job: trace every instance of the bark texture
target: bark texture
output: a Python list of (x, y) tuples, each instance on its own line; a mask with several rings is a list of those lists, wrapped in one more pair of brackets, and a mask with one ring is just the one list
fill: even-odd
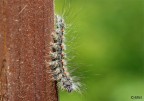
[(50, 49), (49, 47), (51, 39), (50, 33), (51, 34), (54, 30), (54, 9), (53, 0), (0, 0), (0, 101), (58, 101), (58, 95), (57, 91), (56, 82), (52, 80), (52, 76), (50, 72), (50, 68), (48, 64), (46, 62), (50, 61), (49, 53)]

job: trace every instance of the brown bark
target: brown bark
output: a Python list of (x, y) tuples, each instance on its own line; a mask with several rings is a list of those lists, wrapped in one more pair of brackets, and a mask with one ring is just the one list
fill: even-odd
[(0, 94), (1, 98), (0, 101), (58, 101), (58, 95), (57, 91), (56, 82), (52, 80), (52, 76), (50, 72), (50, 68), (46, 62), (46, 61), (50, 61), (49, 52), (50, 51), (49, 44), (51, 40), (51, 36), (50, 35), (54, 30), (54, 13), (53, 0), (1, 0), (0, 5), (0, 23), (0, 37), (0, 90)]

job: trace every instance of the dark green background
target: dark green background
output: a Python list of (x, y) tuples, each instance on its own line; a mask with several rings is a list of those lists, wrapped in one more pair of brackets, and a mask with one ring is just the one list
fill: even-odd
[[(65, 91), (60, 91), (60, 101), (144, 101), (144, 0), (55, 0), (55, 7), (56, 13), (62, 15), (64, 12), (64, 17), (66, 21), (68, 27), (66, 31), (67, 32), (66, 37), (67, 38), (66, 42), (68, 46), (67, 50), (69, 61), (69, 66), (70, 70), (74, 70), (73, 75), (79, 76), (82, 84), (81, 91), (82, 94), (76, 93), (72, 93), (70, 94)], [(135, 100), (131, 99), (131, 96), (143, 96), (143, 99), (139, 99)]]

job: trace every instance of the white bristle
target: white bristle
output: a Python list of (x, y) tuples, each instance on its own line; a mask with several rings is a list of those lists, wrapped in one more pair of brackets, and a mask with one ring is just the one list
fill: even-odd
[(72, 78), (69, 72), (68, 73), (67, 66), (66, 55), (65, 51), (66, 49), (65, 40), (65, 36), (64, 36), (66, 32), (65, 31), (66, 25), (64, 20), (61, 16), (57, 15), (54, 17), (56, 18), (55, 25), (55, 33), (52, 33), (52, 36), (53, 40), (50, 44), (51, 48), (50, 56), (52, 60), (51, 61), (49, 64), (52, 70), (54, 80), (58, 81), (58, 83), (60, 87), (60, 88), (64, 89), (69, 92), (75, 91), (79, 91), (80, 90), (80, 86), (81, 86), (79, 82), (75, 81), (73, 76)]

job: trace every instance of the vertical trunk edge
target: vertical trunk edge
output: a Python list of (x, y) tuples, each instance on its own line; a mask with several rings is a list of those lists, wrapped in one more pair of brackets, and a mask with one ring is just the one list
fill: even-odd
[(0, 101), (58, 101), (58, 96), (57, 83), (52, 78), (51, 71), (49, 66), (48, 63), (50, 60), (49, 54), (50, 50), (51, 34), (54, 30), (54, 1), (52, 0), (1, 0), (0, 5), (0, 61)]

